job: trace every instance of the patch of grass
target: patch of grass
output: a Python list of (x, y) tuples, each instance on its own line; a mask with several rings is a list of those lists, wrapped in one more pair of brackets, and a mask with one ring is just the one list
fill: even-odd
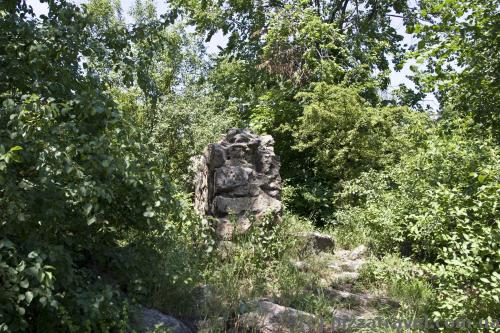
[(349, 223), (330, 228), (331, 230), (330, 232), (333, 236), (335, 240), (335, 244), (336, 248), (341, 248), (350, 250), (360, 245), (365, 244), (369, 244), (369, 238), (366, 229), (359, 225), (355, 223)]
[[(159, 310), (180, 316), (193, 316), (204, 321), (201, 325), (202, 332), (212, 332), (223, 331), (256, 300), (266, 298), (278, 304), (311, 313), (325, 319), (331, 318), (332, 311), (337, 308), (350, 308), (350, 304), (336, 300), (325, 289), (332, 288), (335, 276), (327, 266), (337, 258), (333, 253), (317, 253), (311, 248), (305, 247), (298, 233), (314, 230), (310, 222), (292, 215), (285, 214), (281, 222), (276, 225), (267, 220), (256, 223), (243, 235), (236, 235), (232, 242), (218, 242), (210, 254), (200, 256), (200, 252), (177, 250), (173, 252), (177, 255), (165, 264), (165, 271), (173, 272), (167, 267), (173, 263), (180, 275), (174, 284), (171, 276), (166, 277), (163, 284), (159, 285), (154, 300), (161, 303)], [(387, 316), (406, 318), (424, 314), (433, 296), (429, 286), (417, 276), (415, 266), (409, 261), (396, 256), (387, 256), (381, 259), (372, 258), (361, 271), (361, 279), (353, 285), (352, 291), (386, 295), (400, 301), (402, 305), (398, 311), (387, 309)], [(294, 263), (299, 260), (305, 264), (300, 268)], [(187, 269), (182, 269), (182, 261)]]
[(389, 254), (379, 259), (372, 257), (362, 268), (359, 283), (371, 290), (377, 290), (391, 298), (398, 301), (401, 305), (397, 312), (392, 311), (384, 311), (389, 315), (409, 319), (407, 318), (421, 317), (429, 314), (436, 296), (429, 282), (423, 277), (423, 273), (420, 268), (408, 259), (405, 259), (393, 254)]
[[(199, 316), (218, 322), (222, 319), (229, 320), (241, 311), (242, 305), (260, 298), (267, 298), (281, 305), (328, 317), (331, 313), (331, 303), (321, 292), (322, 285), (320, 270), (321, 262), (317, 260), (312, 250), (305, 247), (297, 233), (314, 230), (310, 222), (292, 215), (285, 214), (280, 224), (274, 225), (265, 221), (254, 224), (246, 234), (235, 237), (224, 255), (216, 251), (204, 273), (203, 283), (210, 286), (211, 294), (209, 298), (205, 298), (204, 304), (200, 311)], [(307, 262), (308, 270), (301, 270), (294, 266), (293, 261), (299, 259)]]

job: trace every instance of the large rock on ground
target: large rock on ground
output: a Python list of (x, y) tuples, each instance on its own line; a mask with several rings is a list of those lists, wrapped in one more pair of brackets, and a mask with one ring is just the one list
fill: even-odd
[(333, 239), (331, 236), (323, 234), (316, 232), (305, 232), (296, 234), (296, 237), (304, 242), (306, 248), (310, 247), (316, 251), (321, 252), (333, 252), (335, 248), (335, 244)]
[(324, 326), (320, 319), (311, 314), (291, 308), (282, 306), (271, 302), (267, 300), (259, 300), (256, 305), (254, 310), (240, 316), (237, 321), (233, 332), (254, 332), (265, 333), (320, 332), (324, 332)]
[(353, 293), (349, 291), (328, 288), (323, 290), (324, 295), (328, 298), (336, 301), (341, 304), (349, 304), (355, 306), (369, 307), (378, 306), (389, 306), (395, 308), (400, 306), (399, 302), (384, 296), (379, 296), (368, 293)]
[(179, 320), (171, 316), (164, 314), (159, 311), (154, 309), (144, 308), (142, 314), (142, 327), (141, 332), (151, 332), (158, 328), (160, 328), (172, 333), (192, 333), (192, 331), (183, 323)]
[(275, 155), (273, 147), (274, 141), (270, 135), (259, 136), (246, 129), (233, 129), (229, 130), (219, 143), (210, 144), (201, 156), (195, 159), (195, 207), (202, 215), (215, 217), (218, 221), (217, 232), (221, 238), (230, 239), (234, 231), (234, 226), (231, 222), (231, 215), (237, 221), (236, 226), (242, 232), (249, 228), (252, 217), (260, 218), (267, 213), (272, 212), (279, 216), (282, 209), (280, 198), (281, 186), (281, 180), (279, 172), (280, 166), (279, 157)]

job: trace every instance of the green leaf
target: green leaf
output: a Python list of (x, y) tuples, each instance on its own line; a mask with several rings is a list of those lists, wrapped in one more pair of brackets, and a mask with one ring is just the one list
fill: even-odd
[(0, 249), (4, 247), (10, 249), (14, 248), (14, 244), (9, 240), (7, 239), (3, 239), (1, 240), (0, 241)]
[(24, 280), (20, 282), (20, 286), (23, 288), (28, 288), (29, 284), (28, 280)]
[(26, 301), (29, 305), (33, 299), (33, 293), (31, 291), (27, 291), (26, 293), (25, 291)]
[(28, 258), (33, 259), (37, 258), (39, 256), (37, 252), (35, 251), (33, 251), (28, 254)]
[(87, 220), (87, 225), (91, 225), (95, 223), (96, 221), (96, 217), (95, 216), (91, 217), (91, 218)]
[(3, 106), (6, 108), (11, 108), (15, 106), (15, 104), (14, 100), (10, 99), (7, 99), (3, 101)]
[(88, 203), (84, 206), (84, 209), (85, 215), (88, 215), (86, 216), (90, 215), (92, 208), (93, 207), (92, 204)]
[(484, 277), (481, 277), (480, 280), (485, 283), (489, 283), (488, 284), (490, 283), (490, 280)]
[(143, 216), (150, 218), (154, 216), (155, 214), (153, 211), (149, 210), (145, 212), (144, 211)]

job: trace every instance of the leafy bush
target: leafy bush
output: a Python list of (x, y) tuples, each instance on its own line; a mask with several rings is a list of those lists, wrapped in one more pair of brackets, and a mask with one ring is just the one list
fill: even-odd
[(435, 316), (479, 318), (494, 314), (498, 306), (499, 285), (498, 280), (498, 229), (499, 167), (498, 148), (491, 137), (481, 137), (467, 119), (458, 119), (450, 123), (442, 123), (430, 136), (421, 148), (404, 156), (398, 166), (381, 174), (370, 172), (363, 175), (344, 193), (344, 197), (355, 197), (366, 201), (362, 205), (345, 209), (337, 214), (338, 224), (343, 225), (359, 224), (363, 228), (377, 252), (399, 251), (421, 261), (429, 275), (433, 277), (439, 295)]
[(347, 180), (358, 176), (361, 172), (373, 169), (380, 170), (397, 162), (403, 153), (415, 147), (422, 138), (424, 127), (429, 118), (425, 115), (405, 108), (372, 108), (359, 96), (358, 92), (354, 89), (320, 83), (314, 86), (313, 91), (300, 93), (297, 97), (302, 100), (304, 107), (304, 114), (299, 118), (300, 124), (295, 134), (297, 141), (295, 148), (299, 150), (311, 150), (315, 165), (329, 180)]
[[(12, 147), (8, 152), (3, 154), (0, 162), (1, 184), (1, 232), (5, 244), (16, 244), (14, 251), (19, 257), (16, 261), (3, 263), (8, 271), (15, 269), (22, 273), (22, 266), (27, 264), (40, 253), (34, 276), (38, 279), (31, 282), (26, 290), (18, 293), (25, 296), (26, 309), (18, 308), (17, 312), (7, 311), (5, 321), (9, 330), (22, 329), (15, 322), (26, 323), (26, 318), (31, 318), (31, 325), (54, 325), (81, 330), (88, 322), (88, 330), (96, 329), (96, 325), (101, 325), (100, 318), (110, 315), (108, 325), (116, 326), (115, 312), (106, 309), (110, 301), (118, 304), (116, 291), (105, 291), (110, 287), (94, 285), (97, 273), (96, 269), (105, 265), (116, 240), (125, 237), (125, 232), (132, 228), (144, 229), (150, 227), (154, 204), (165, 207), (167, 196), (152, 177), (153, 174), (140, 165), (144, 163), (139, 157), (140, 145), (134, 143), (127, 148), (127, 135), (113, 129), (114, 124), (121, 122), (118, 114), (110, 114), (109, 118), (94, 112), (94, 108), (72, 102), (67, 103), (43, 102), (36, 94), (22, 99), (17, 105), (12, 99), (4, 100), (1, 116), (4, 127), (0, 129), (1, 149)], [(50, 305), (57, 311), (64, 311), (60, 321), (44, 321), (38, 318), (44, 314), (36, 308)], [(100, 135), (96, 131), (97, 123), (108, 122), (108, 128), (102, 128)], [(54, 289), (54, 294), (38, 296), (41, 289), (45, 293)], [(55, 268), (45, 272), (47, 266)], [(85, 132), (85, 128), (90, 129), (92, 133)], [(76, 315), (83, 311), (84, 316)], [(54, 279), (45, 278), (53, 275)]]
[(49, 305), (55, 307), (58, 305), (53, 296), (54, 282), (53, 271), (52, 267), (46, 265), (42, 257), (36, 252), (31, 252), (24, 258), (18, 254), (15, 244), (6, 239), (0, 240), (0, 276), (2, 282), (0, 286), (0, 331), (20, 331), (27, 328), (28, 324), (25, 316), (27, 308), (33, 303), (38, 303), (42, 306)]
[[(151, 138), (156, 152), (166, 157), (163, 166), (164, 172), (184, 190), (191, 192), (192, 176), (192, 157), (201, 153), (209, 143), (217, 142), (228, 129), (235, 126), (236, 121), (232, 115), (219, 109), (217, 101), (218, 96), (205, 96), (207, 87), (200, 85), (186, 91), (181, 95), (171, 95), (164, 98), (159, 108), (155, 126), (153, 128)], [(193, 91), (197, 88), (201, 91)]]
[(106, 79), (86, 67), (84, 55), (102, 62), (116, 62), (124, 46), (118, 37), (122, 31), (109, 30), (107, 37), (114, 40), (114, 44), (93, 34), (92, 20), (83, 9), (64, 1), (49, 2), (49, 15), (35, 18), (24, 2), (8, 8), (0, 7), (1, 54), (0, 73), (4, 79), (0, 85), (0, 273), (2, 277), (1, 303), (2, 331), (93, 331), (126, 330), (128, 305), (115, 282), (105, 272), (119, 245), (133, 232), (154, 230), (169, 211), (170, 193), (156, 167), (155, 157), (106, 92)]
[(304, 112), (293, 132), (295, 152), (300, 152), (308, 168), (304, 175), (290, 181), (295, 188), (292, 198), (287, 198), (294, 210), (324, 223), (329, 219), (337, 204), (334, 199), (334, 193), (342, 189), (343, 182), (356, 178), (363, 172), (370, 170), (382, 170), (396, 164), (404, 153), (417, 147), (425, 137), (425, 128), (430, 125), (430, 118), (425, 114), (416, 112), (404, 107), (373, 107), (360, 96), (358, 89), (319, 83), (314, 85), (312, 90), (299, 93), (297, 97), (301, 102)]
[(122, 246), (118, 248), (111, 264), (112, 269), (121, 285), (143, 305), (155, 308), (166, 313), (185, 316), (197, 314), (197, 303), (200, 285), (204, 284), (204, 274), (210, 264), (215, 251), (215, 233), (212, 226), (195, 213), (192, 204), (188, 204), (189, 198), (176, 196), (179, 204), (165, 223), (146, 232), (138, 231), (131, 233)]

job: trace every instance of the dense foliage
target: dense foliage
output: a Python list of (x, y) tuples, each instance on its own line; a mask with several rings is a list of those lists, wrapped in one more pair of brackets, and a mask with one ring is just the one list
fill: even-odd
[(81, 8), (68, 3), (50, 3), (49, 15), (36, 20), (30, 8), (22, 3), (1, 10), (1, 65), (0, 158), (1, 273), (1, 329), (9, 331), (102, 330), (128, 325), (127, 321), (121, 322), (126, 308), (119, 291), (103, 281), (100, 271), (112, 257), (114, 251), (132, 230), (146, 232), (157, 222), (151, 218), (157, 212), (164, 217), (168, 212), (169, 191), (155, 168), (155, 156), (141, 139), (141, 135), (128, 121), (107, 91), (107, 78), (98, 75), (88, 68), (83, 55), (104, 63), (117, 63), (128, 41), (118, 38), (124, 31), (118, 30), (103, 39), (93, 33), (93, 21)]
[(314, 86), (313, 92), (303, 92), (298, 95), (304, 107), (304, 111), (294, 132), (297, 142), (296, 148), (300, 151), (310, 150), (312, 159), (318, 170), (317, 172), (331, 181), (352, 179), (357, 177), (360, 173), (371, 169), (381, 170), (396, 163), (404, 152), (415, 148), (419, 143), (424, 135), (425, 124), (429, 121), (427, 116), (402, 107), (393, 107), (377, 108), (371, 107), (355, 90), (321, 83)]
[(404, 156), (398, 165), (381, 173), (371, 171), (351, 182), (343, 196), (347, 202), (362, 198), (362, 205), (347, 208), (337, 213), (337, 223), (346, 225), (348, 229), (364, 233), (378, 252), (400, 252), (424, 263), (424, 267), (434, 279), (439, 301), (436, 314), (445, 318), (485, 318), (498, 308), (499, 279), (498, 272), (498, 239), (499, 235), (497, 215), (499, 190), (499, 152), (491, 137), (477, 139), (477, 129), (471, 128), (470, 121), (461, 119), (450, 124), (446, 123), (433, 130), (420, 148)]
[[(37, 15), (27, 1), (1, 1), (0, 5), (0, 332), (90, 332), (131, 331), (137, 328), (138, 304), (154, 307), (173, 315), (207, 317), (212, 326), (223, 331), (219, 318), (230, 319), (250, 299), (270, 294), (286, 305), (328, 316), (324, 299), (309, 292), (320, 285), (320, 277), (296, 270), (290, 261), (305, 254), (293, 234), (316, 227), (330, 227), (340, 245), (349, 247), (366, 242), (378, 258), (368, 264), (363, 278), (367, 285), (387, 284), (408, 305), (435, 318), (492, 318), (499, 313), (499, 235), (498, 200), (500, 196), (498, 142), (499, 77), (498, 4), (491, 0), (448, 0), (411, 2), (402, 0), (170, 1), (160, 14), (152, 0), (136, 0), (127, 16), (117, 0), (91, 0), (80, 6), (64, 0), (40, 1), (48, 7), (48, 15)], [(272, 134), (281, 163), (285, 217), (279, 226), (264, 220), (230, 244), (217, 243), (211, 222), (197, 216), (192, 209), (191, 159), (231, 127), (248, 127), (260, 134)], [(404, 86), (390, 94), (390, 70), (403, 68), (405, 62), (412, 63), (414, 90)], [(228, 42), (215, 54), (207, 54), (205, 42), (221, 31)], [(440, 107), (431, 114), (421, 101), (429, 91), (436, 96)], [(414, 44), (403, 44), (404, 32), (393, 27), (397, 18)], [(206, 293), (209, 287), (208, 304), (199, 304), (200, 292)]]
[(500, 84), (499, 79), (500, 64), (498, 57), (499, 52), (498, 27), (500, 23), (500, 15), (498, 5), (495, 1), (458, 1), (421, 1), (420, 21), (416, 24), (407, 26), (407, 30), (419, 37), (419, 41), (413, 54), (428, 67), (419, 74), (419, 83), (428, 91), (435, 91), (442, 105), (448, 107), (444, 109), (444, 114), (454, 115), (459, 114), (463, 116), (470, 115), (479, 123), (487, 125), (498, 133), (499, 124), (498, 111), (500, 98), (498, 88)]

